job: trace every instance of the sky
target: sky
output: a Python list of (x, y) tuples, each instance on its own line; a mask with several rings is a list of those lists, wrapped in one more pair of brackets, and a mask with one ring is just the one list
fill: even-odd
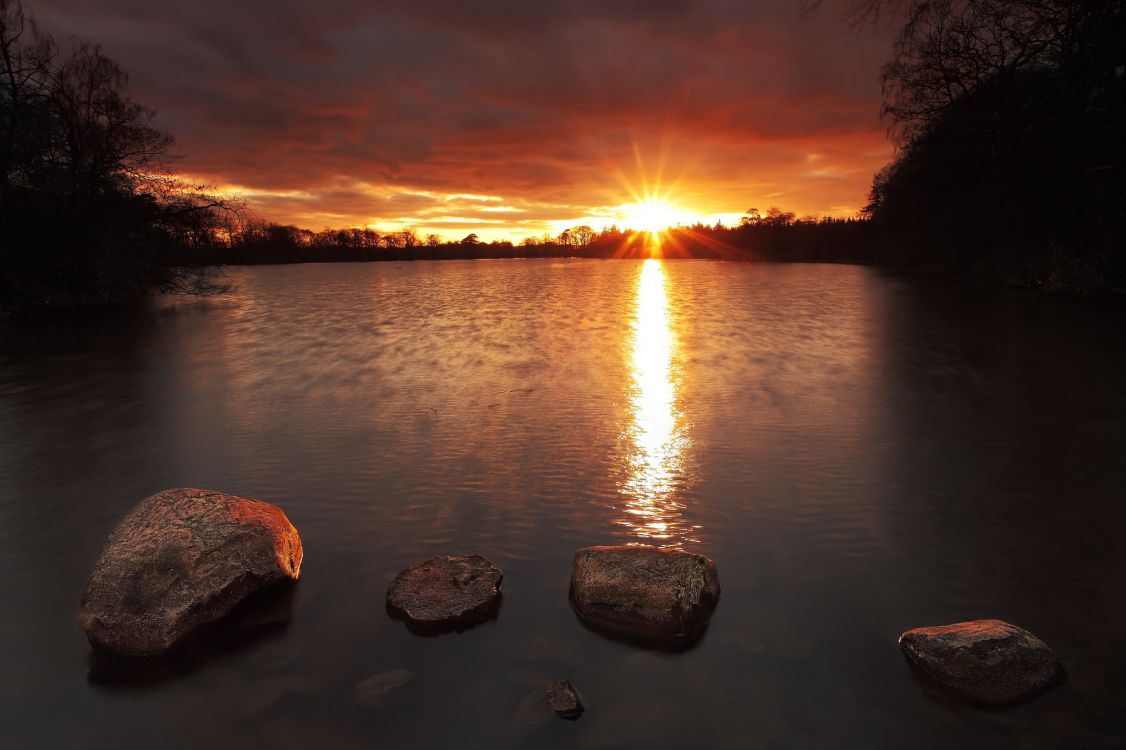
[(849, 28), (838, 5), (803, 14), (795, 0), (473, 0), (26, 0), (42, 27), (61, 41), (73, 35), (97, 43), (129, 73), (132, 96), (158, 111), (157, 124), (177, 138), (176, 171), (190, 179), (245, 198), (255, 216), (309, 228), (366, 226), (389, 231), (409, 227), (457, 240), (472, 232), (487, 240), (556, 234), (569, 225), (630, 225), (639, 201), (657, 202), (671, 223), (733, 221), (750, 208), (780, 207), (803, 215), (854, 215), (865, 203), (872, 176), (892, 155), (880, 118), (879, 68), (891, 51), (888, 30)]

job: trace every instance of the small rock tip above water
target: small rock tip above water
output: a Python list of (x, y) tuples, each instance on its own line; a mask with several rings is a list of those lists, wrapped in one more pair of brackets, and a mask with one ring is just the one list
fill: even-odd
[(468, 628), (495, 617), (500, 608), (502, 571), (481, 555), (436, 557), (401, 571), (391, 583), (387, 591), (386, 604), (389, 614), (403, 620), (411, 631), (419, 634), (430, 635)]
[(546, 699), (548, 707), (559, 718), (573, 719), (577, 718), (584, 712), (585, 708), (574, 687), (569, 680), (563, 679), (554, 682), (547, 686), (546, 693)]
[(899, 643), (910, 663), (925, 676), (973, 703), (990, 706), (1003, 706), (1026, 700), (1064, 681), (1066, 673), (1059, 659), (1045, 643), (1028, 631), (1004, 621), (995, 619), (985, 619), (940, 626), (919, 627), (905, 631), (899, 638)]

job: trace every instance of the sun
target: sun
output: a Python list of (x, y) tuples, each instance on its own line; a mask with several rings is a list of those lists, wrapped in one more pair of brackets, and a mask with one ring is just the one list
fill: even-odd
[(627, 228), (655, 235), (675, 225), (683, 212), (664, 200), (650, 197), (621, 207), (622, 221)]

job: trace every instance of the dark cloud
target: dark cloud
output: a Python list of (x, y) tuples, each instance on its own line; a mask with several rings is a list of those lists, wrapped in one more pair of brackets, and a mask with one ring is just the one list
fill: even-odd
[[(739, 213), (749, 205), (781, 204), (801, 212), (845, 212), (862, 205), (872, 173), (890, 155), (879, 122), (878, 68), (887, 51), (886, 39), (870, 31), (852, 32), (831, 12), (804, 17), (790, 0), (750, 3), (731, 0), (573, 0), (566, 2), (426, 0), (323, 0), (317, 4), (292, 0), (30, 0), (41, 23), (59, 38), (74, 34), (99, 43), (129, 71), (136, 98), (159, 109), (161, 124), (176, 135), (184, 155), (181, 171), (220, 185), (243, 188), (263, 216), (317, 226), (326, 223), (416, 224), (442, 229), (441, 218), (474, 219), (487, 237), (510, 227), (521, 234), (620, 205), (646, 182), (676, 183), (675, 201), (702, 214)], [(458, 194), (496, 195), (512, 212), (484, 212), (443, 197)]]

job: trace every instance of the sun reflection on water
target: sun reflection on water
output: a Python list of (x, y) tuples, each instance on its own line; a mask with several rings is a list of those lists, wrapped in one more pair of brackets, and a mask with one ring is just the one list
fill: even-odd
[(660, 260), (648, 259), (643, 263), (639, 279), (631, 365), (633, 384), (631, 396), (632, 422), (629, 433), (634, 447), (629, 462), (629, 477), (623, 489), (627, 497), (622, 521), (641, 542), (669, 546), (698, 541), (693, 535), (698, 527), (687, 525), (683, 517), (684, 506), (677, 498), (677, 490), (683, 488), (685, 477), (684, 460), (687, 442), (677, 404), (678, 379), (674, 366), (674, 353), (676, 346), (665, 285), (665, 273)]

